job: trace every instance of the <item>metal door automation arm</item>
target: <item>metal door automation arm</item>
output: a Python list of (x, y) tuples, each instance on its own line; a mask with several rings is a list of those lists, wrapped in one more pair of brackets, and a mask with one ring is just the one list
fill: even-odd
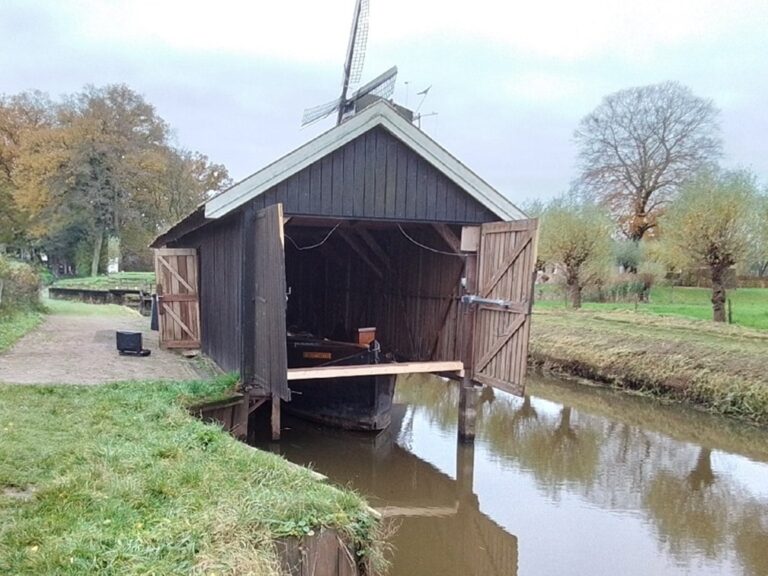
[(501, 299), (495, 299), (483, 298), (479, 296), (473, 295), (463, 295), (461, 298), (461, 302), (468, 305), (477, 304), (481, 304), (496, 306), (503, 308), (509, 308), (513, 303), (513, 302)]

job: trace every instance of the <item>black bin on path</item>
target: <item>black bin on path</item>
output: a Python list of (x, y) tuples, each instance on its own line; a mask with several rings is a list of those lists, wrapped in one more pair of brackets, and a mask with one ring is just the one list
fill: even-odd
[(141, 332), (121, 331), (116, 331), (116, 343), (117, 349), (121, 355), (128, 355), (147, 356), (151, 353), (149, 350), (143, 349), (142, 336)]

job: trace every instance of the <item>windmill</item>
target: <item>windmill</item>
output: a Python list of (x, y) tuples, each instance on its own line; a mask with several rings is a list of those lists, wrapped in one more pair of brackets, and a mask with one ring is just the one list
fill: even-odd
[(388, 98), (393, 95), (398, 68), (394, 66), (358, 89), (348, 98), (349, 88), (360, 82), (364, 63), (368, 32), (369, 0), (356, 0), (351, 29), (346, 55), (342, 80), (342, 89), (340, 97), (330, 102), (310, 108), (305, 109), (302, 119), (302, 126), (308, 125), (326, 117), (336, 112), (338, 125), (348, 113), (354, 113), (357, 103), (367, 96), (379, 98)]

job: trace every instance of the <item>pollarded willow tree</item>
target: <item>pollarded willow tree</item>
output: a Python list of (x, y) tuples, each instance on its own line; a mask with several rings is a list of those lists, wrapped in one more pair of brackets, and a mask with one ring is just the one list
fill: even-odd
[(612, 253), (612, 239), (613, 225), (604, 210), (593, 204), (578, 201), (567, 196), (552, 201), (540, 214), (540, 230), (538, 250), (541, 259), (560, 268), (565, 276), (567, 294), (573, 308), (580, 308), (583, 288), (603, 276), (606, 269), (610, 264)]
[(579, 151), (580, 175), (576, 185), (609, 210), (628, 240), (638, 241), (657, 225), (657, 219), (682, 185), (703, 168), (712, 165), (722, 153), (717, 120), (718, 112), (711, 101), (695, 96), (691, 90), (673, 81), (659, 84), (626, 89), (606, 96), (598, 107), (582, 120), (574, 135)]
[(662, 241), (667, 247), (666, 252), (671, 262), (684, 267), (707, 268), (711, 280), (712, 290), (713, 319), (717, 322), (724, 322), (726, 318), (725, 308), (726, 296), (725, 280), (728, 270), (746, 258), (754, 231), (755, 220), (753, 216), (757, 205), (757, 195), (754, 177), (745, 171), (723, 172), (708, 171), (701, 174), (684, 186), (676, 199), (662, 219), (663, 232)]

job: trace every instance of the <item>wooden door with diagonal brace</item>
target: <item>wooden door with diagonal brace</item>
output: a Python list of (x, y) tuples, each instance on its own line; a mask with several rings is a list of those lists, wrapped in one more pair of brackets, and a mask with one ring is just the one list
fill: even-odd
[(499, 301), (499, 303), (483, 303), (478, 306), (475, 316), (473, 355), (473, 380), (519, 395), (524, 394), (524, 377), (526, 372), (531, 309), (536, 256), (537, 220), (521, 220), (512, 222), (498, 222), (481, 225), (478, 258), (477, 289), (479, 298)]
[(155, 267), (158, 301), (159, 339), (161, 348), (174, 348), (191, 349), (200, 347), (200, 328), (197, 253), (195, 249), (172, 249), (164, 248), (155, 250)]

